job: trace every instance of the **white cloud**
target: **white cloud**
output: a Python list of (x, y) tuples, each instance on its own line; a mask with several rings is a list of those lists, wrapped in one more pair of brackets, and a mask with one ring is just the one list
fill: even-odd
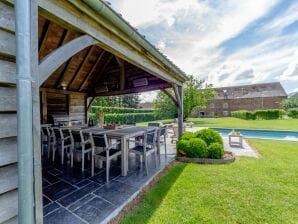
[(239, 48), (236, 52), (230, 55), (226, 55), (219, 46), (226, 41), (238, 35), (251, 24), (268, 13), (281, 0), (257, 0), (243, 1), (235, 0), (219, 1), (215, 4), (210, 4), (211, 1), (183, 0), (148, 0), (144, 1), (136, 0), (113, 0), (112, 3), (115, 7), (132, 25), (145, 30), (148, 29), (148, 33), (154, 32), (157, 47), (187, 73), (196, 75), (217, 86), (231, 85), (282, 80), (297, 80), (297, 76), (293, 69), (298, 63), (297, 57), (298, 47), (298, 32), (290, 35), (281, 35), (281, 31), (286, 27), (298, 19), (298, 2), (294, 2), (282, 15), (276, 17), (271, 21), (264, 24), (258, 24), (258, 30), (259, 34), (267, 37), (266, 40), (251, 46)]

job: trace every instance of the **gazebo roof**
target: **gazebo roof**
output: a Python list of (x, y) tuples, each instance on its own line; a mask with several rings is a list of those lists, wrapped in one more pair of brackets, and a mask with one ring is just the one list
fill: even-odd
[[(88, 46), (74, 55), (66, 61), (42, 84), (41, 88), (57, 89), (85, 93), (89, 96), (98, 96), (117, 95), (135, 93), (172, 87), (174, 83), (180, 85), (187, 79), (186, 75), (165, 56), (160, 52), (151, 44), (117, 13), (104, 2), (100, 1), (87, 0), (83, 2), (77, 1), (62, 2), (61, 6), (68, 10), (78, 12), (82, 12), (82, 20), (89, 21), (88, 27), (79, 26), (82, 24), (66, 24), (50, 12), (41, 11), (41, 15), (38, 22), (39, 60), (42, 62), (50, 54), (63, 45), (85, 34), (92, 36), (89, 26), (99, 28), (108, 34), (115, 43), (111, 42), (109, 46), (100, 42), (96, 45)], [(41, 7), (47, 8), (54, 11), (53, 5), (49, 4), (49, 1), (41, 1)], [(119, 52), (122, 49), (116, 48), (118, 44), (127, 48)], [(94, 39), (98, 39), (94, 33)]]

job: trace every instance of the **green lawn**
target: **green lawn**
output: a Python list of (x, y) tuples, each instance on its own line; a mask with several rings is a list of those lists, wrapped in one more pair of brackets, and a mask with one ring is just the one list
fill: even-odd
[(262, 140), (248, 140), (252, 145), (260, 151), (261, 158), (257, 159), (241, 157), (239, 160), (232, 164), (226, 165), (214, 165), (180, 164), (173, 168), (169, 172), (150, 192), (146, 193), (139, 207), (130, 214), (124, 218), (123, 223), (170, 223), (241, 223), (246, 223), (250, 224), (255, 223), (268, 223), (272, 224), (277, 223), (298, 223), (298, 142)]
[(298, 119), (294, 119), (274, 120), (244, 120), (236, 118), (227, 117), (225, 118), (189, 118), (188, 121), (191, 121), (196, 125), (194, 126), (209, 127), (234, 128), (255, 129), (262, 129), (283, 130), (294, 130), (298, 131)]

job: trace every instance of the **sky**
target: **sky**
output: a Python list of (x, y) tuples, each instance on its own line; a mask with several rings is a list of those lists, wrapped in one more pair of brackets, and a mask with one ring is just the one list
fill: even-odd
[[(118, 12), (133, 26), (153, 44), (187, 74), (192, 74), (199, 78), (216, 87), (280, 81), (288, 94), (298, 90), (298, 0), (251, 0), (247, 1), (231, 0), (148, 0), (109, 0), (112, 7)], [(155, 94), (142, 94), (142, 101), (152, 100)]]

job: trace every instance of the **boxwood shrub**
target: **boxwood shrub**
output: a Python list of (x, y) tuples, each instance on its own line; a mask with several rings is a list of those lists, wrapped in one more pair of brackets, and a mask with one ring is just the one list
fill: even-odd
[(189, 140), (192, 138), (195, 138), (197, 136), (192, 132), (184, 132), (180, 139)]
[(224, 154), (224, 150), (223, 145), (220, 144), (216, 142), (215, 143), (211, 143), (208, 147), (208, 158), (217, 159), (221, 159)]
[(185, 152), (188, 154), (190, 154), (190, 157), (203, 158), (207, 158), (208, 156), (207, 143), (206, 145), (205, 141), (199, 138), (193, 138), (189, 140), (189, 148), (190, 152)]
[(213, 129), (203, 129), (199, 131), (198, 131), (195, 133), (196, 137), (200, 138), (204, 140), (208, 146), (212, 143), (218, 143), (222, 145), (223, 145), (223, 141), (222, 138), (218, 132)]

